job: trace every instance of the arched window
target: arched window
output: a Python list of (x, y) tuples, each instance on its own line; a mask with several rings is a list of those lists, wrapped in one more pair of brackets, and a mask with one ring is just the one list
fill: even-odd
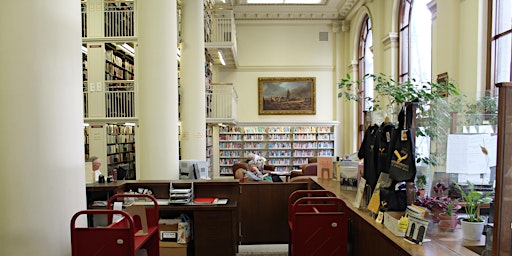
[[(365, 79), (365, 74), (374, 74), (373, 65), (373, 54), (372, 50), (373, 44), (372, 28), (371, 21), (368, 15), (366, 15), (363, 20), (361, 28), (359, 40), (358, 59), (358, 81), (362, 81), (359, 85), (359, 90), (362, 94), (361, 97), (365, 99), (369, 98), (373, 98), (373, 79), (369, 78)], [(365, 118), (364, 113), (369, 110), (372, 106), (372, 102), (365, 100), (358, 102), (358, 119), (359, 129), (358, 144), (360, 144), (364, 135), (364, 131), (367, 125), (364, 119)]]
[(491, 74), (490, 83), (487, 87), (493, 91), (495, 90), (495, 84), (501, 82), (508, 82), (512, 81), (512, 11), (512, 0), (495, 0), (491, 9), (492, 13), (491, 46), (491, 55), (490, 53), (491, 61)]
[(419, 82), (426, 82), (431, 80), (431, 13), (428, 8), (427, 5), (430, 0), (402, 0), (400, 7), (399, 38), (400, 39), (399, 74), (399, 81), (403, 82), (410, 79), (414, 79)]
[(412, 4), (413, 0), (402, 0), (400, 6), (400, 11), (399, 34), (399, 82), (407, 81), (409, 79), (410, 75), (409, 57), (410, 51), (410, 20), (412, 8)]

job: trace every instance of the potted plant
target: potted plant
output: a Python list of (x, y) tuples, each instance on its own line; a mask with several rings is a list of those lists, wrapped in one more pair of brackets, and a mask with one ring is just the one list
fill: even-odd
[[(441, 140), (448, 135), (449, 122), (451, 117), (448, 101), (448, 96), (452, 96), (459, 95), (457, 88), (451, 81), (439, 82), (419, 82), (413, 79), (402, 82), (395, 80), (389, 76), (382, 73), (378, 75), (374, 74), (366, 74), (362, 80), (373, 80), (375, 96), (366, 98), (358, 86), (363, 82), (355, 80), (348, 74), (337, 83), (340, 90), (337, 97), (349, 101), (363, 101), (371, 103), (371, 107), (367, 109), (373, 113), (377, 112), (383, 116), (396, 115), (400, 106), (410, 103), (416, 105), (416, 118), (418, 121), (418, 127), (413, 127), (416, 136), (427, 136), (432, 140), (436, 139)], [(436, 166), (438, 162), (442, 162), (436, 154), (430, 153), (430, 156), (421, 155), (417, 151), (416, 162), (431, 166)]]
[(492, 192), (483, 193), (474, 189), (474, 185), (469, 181), (467, 181), (468, 185), (468, 191), (466, 192), (459, 184), (455, 184), (460, 193), (463, 200), (462, 204), (467, 214), (467, 218), (461, 220), (461, 224), (463, 233), (463, 238), (467, 240), (480, 240), (485, 224), (484, 219), (480, 214), (480, 205), (483, 204), (489, 203), (493, 200), (490, 196)]
[(419, 197), (414, 203), (415, 205), (420, 206), (426, 208), (430, 211), (431, 216), (434, 223), (438, 223), (440, 220), (440, 213), (450, 212), (452, 213), (457, 210), (459, 204), (455, 204), (450, 197), (446, 196), (426, 196), (422, 198)]
[(416, 176), (416, 187), (418, 190), (418, 192), (417, 193), (419, 197), (424, 197), (425, 195), (425, 189), (427, 181), (426, 175), (422, 174), (420, 174)]
[(447, 203), (445, 208), (443, 212), (439, 214), (439, 228), (442, 230), (448, 231), (452, 231), (456, 228), (458, 220), (458, 213), (457, 211), (462, 207), (456, 202), (452, 201), (448, 203)]

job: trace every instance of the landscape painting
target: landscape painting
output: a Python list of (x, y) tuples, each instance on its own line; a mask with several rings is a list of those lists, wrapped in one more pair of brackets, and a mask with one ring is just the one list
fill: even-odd
[(294, 77), (290, 78), (258, 78), (259, 113), (261, 115), (312, 115), (316, 114), (315, 97), (315, 85), (316, 79), (313, 77)]

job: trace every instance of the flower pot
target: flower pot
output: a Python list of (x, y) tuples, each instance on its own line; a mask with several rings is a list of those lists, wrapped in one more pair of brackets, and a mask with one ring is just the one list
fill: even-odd
[(458, 221), (457, 217), (458, 217), (457, 213), (453, 213), (455, 214), (451, 216), (448, 216), (444, 213), (440, 213), (439, 216), (439, 229), (446, 231), (452, 231), (456, 228)]
[(440, 220), (439, 217), (440, 214), (443, 213), (443, 209), (436, 205), (435, 207), (434, 205), (434, 207), (430, 209), (432, 218), (433, 219), (433, 223), (439, 223)]
[(461, 220), (461, 224), (463, 233), (463, 238), (466, 240), (480, 241), (484, 227), (485, 222), (469, 222), (465, 220)]

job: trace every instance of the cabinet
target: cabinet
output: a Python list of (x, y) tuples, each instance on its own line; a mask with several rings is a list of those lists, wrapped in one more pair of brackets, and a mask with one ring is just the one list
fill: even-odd
[(106, 124), (107, 154), (107, 160), (109, 173), (114, 169), (123, 169), (123, 171), (126, 171), (125, 179), (135, 179), (135, 127), (130, 125), (110, 124)]
[(284, 171), (296, 169), (307, 163), (308, 158), (320, 156), (334, 156), (334, 126), (230, 126), (219, 128), (219, 153), (220, 175), (232, 175), (231, 167), (234, 163), (245, 160), (251, 153), (258, 154), (267, 159), (267, 164), (276, 166), (276, 171)]
[(228, 203), (224, 205), (202, 205), (184, 204), (162, 205), (158, 205), (159, 216), (162, 218), (173, 218), (179, 216), (182, 212), (188, 215), (192, 218), (193, 226), (193, 239), (190, 243), (196, 255), (230, 255), (235, 256), (238, 250), (239, 234), (239, 217), (238, 204), (240, 191), (239, 182), (232, 179), (227, 180), (193, 181), (182, 180), (176, 181), (119, 181), (116, 183), (95, 183), (86, 185), (87, 199), (90, 208), (94, 208), (90, 203), (94, 200), (105, 200), (105, 195), (110, 196), (130, 191), (139, 191), (139, 189), (148, 189), (152, 191), (154, 197), (158, 199), (169, 199), (169, 193), (171, 185), (176, 188), (193, 188), (195, 197), (205, 197), (228, 198)]

